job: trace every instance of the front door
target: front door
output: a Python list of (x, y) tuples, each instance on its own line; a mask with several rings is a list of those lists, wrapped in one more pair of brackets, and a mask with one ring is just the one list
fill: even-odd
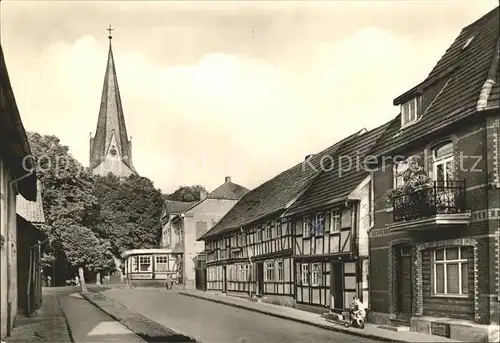
[(261, 296), (263, 295), (264, 283), (264, 275), (263, 264), (262, 262), (256, 264), (256, 275), (257, 293), (256, 291), (257, 296)]
[(397, 313), (412, 315), (412, 295), (413, 297), (412, 273), (411, 269), (412, 265), (409, 245), (401, 245), (396, 248), (397, 267), (396, 271), (397, 309)]
[(223, 293), (226, 293), (227, 291), (227, 267), (225, 266), (223, 266), (223, 276), (222, 289)]
[(343, 267), (343, 263), (340, 261), (336, 262), (332, 262), (331, 267), (330, 290), (332, 298), (332, 302), (331, 307), (336, 310), (344, 310), (344, 300)]

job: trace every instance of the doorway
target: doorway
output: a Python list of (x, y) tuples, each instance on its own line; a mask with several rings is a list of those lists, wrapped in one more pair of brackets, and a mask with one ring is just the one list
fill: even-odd
[(411, 250), (410, 245), (404, 244), (395, 247), (396, 251), (396, 313), (405, 316), (411, 316), (412, 312), (413, 291), (412, 274), (412, 267)]
[(225, 293), (227, 292), (227, 266), (224, 265), (223, 268), (223, 273), (222, 288), (222, 292)]
[(344, 311), (344, 272), (343, 263), (340, 261), (336, 262), (332, 262), (331, 267), (330, 291), (332, 298), (332, 303), (331, 307), (335, 310), (340, 311)]
[(260, 263), (256, 263), (256, 280), (257, 288), (256, 295), (258, 296), (262, 296), (264, 291), (264, 275), (263, 264), (261, 261)]

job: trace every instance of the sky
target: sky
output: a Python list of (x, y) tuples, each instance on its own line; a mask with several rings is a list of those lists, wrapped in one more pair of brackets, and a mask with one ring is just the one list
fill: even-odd
[(392, 105), (392, 100), (422, 81), (463, 28), (497, 6), (497, 1), (277, 1), (44, 1), (5, 0), (1, 2), (1, 41), (15, 96), (26, 130), (58, 136), (80, 162), (87, 167), (89, 159), (89, 133), (95, 134), (108, 49), (108, 24), (113, 26), (113, 49), (128, 135), (132, 136), (133, 163), (140, 175), (149, 178), (166, 194), (183, 185), (201, 184), (211, 191), (224, 182), (226, 175), (234, 182), (251, 189), (303, 160), (305, 156), (323, 150), (348, 135), (363, 128), (372, 129), (390, 120), (398, 114), (398, 108)]

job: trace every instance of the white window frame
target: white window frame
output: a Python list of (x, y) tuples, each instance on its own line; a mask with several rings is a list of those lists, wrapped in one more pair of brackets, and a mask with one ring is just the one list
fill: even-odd
[[(395, 189), (399, 187), (404, 185), (405, 181), (404, 180), (404, 174), (410, 167), (410, 163), (409, 159), (404, 159), (406, 160), (399, 161), (393, 165), (393, 188)], [(398, 178), (402, 178), (400, 184), (398, 184)]]
[[(152, 270), (152, 261), (151, 256), (138, 256), (139, 273), (140, 272), (151, 272)], [(141, 266), (143, 265), (149, 265), (147, 269), (148, 270), (142, 270)], [(144, 262), (144, 260), (148, 260), (150, 262)]]
[[(437, 169), (439, 165), (443, 165), (444, 179), (445, 177), (444, 182), (450, 181), (452, 180), (448, 180), (448, 175), (447, 171), (448, 171), (446, 166), (448, 162), (451, 162), (452, 174), (453, 176), (454, 168), (454, 162), (453, 143), (451, 142), (447, 142), (445, 143), (440, 145), (432, 150), (433, 162), (433, 180), (438, 182), (437, 177)], [(441, 157), (437, 157), (436, 155), (439, 149), (440, 149), (447, 145), (451, 145), (452, 149), (450, 153), (446, 155)]]
[(308, 286), (309, 284), (309, 265), (308, 263), (304, 263), (302, 264), (301, 265), (301, 274), (300, 272), (301, 280), (301, 284), (304, 286)]
[(320, 263), (312, 263), (311, 266), (311, 286), (319, 286), (320, 284), (320, 279), (321, 275), (320, 274), (321, 268)]
[(401, 105), (401, 127), (405, 127), (414, 123), (418, 120), (421, 104), (421, 96), (417, 96), (412, 99)]
[[(467, 268), (468, 274), (470, 269), (469, 267), (468, 258), (462, 258), (462, 249), (468, 246), (454, 246), (452, 247), (438, 248), (434, 249), (433, 254), (433, 292), (435, 296), (450, 297), (468, 297), (468, 293), (463, 293), (462, 276), (462, 265), (467, 263)], [(459, 293), (448, 293), (447, 270), (447, 266), (451, 264), (458, 264), (458, 287)], [(438, 293), (437, 288), (437, 265), (443, 265), (444, 293)], [(448, 260), (446, 252), (449, 249), (455, 249), (458, 248), (458, 258), (453, 260)], [(444, 260), (439, 261), (436, 259), (438, 251), (443, 250), (443, 256)], [(467, 278), (468, 281), (468, 275)]]
[(338, 209), (332, 209), (330, 213), (330, 232), (339, 232), (341, 229), (341, 211)]
[[(165, 272), (169, 271), (168, 256), (169, 255), (155, 255), (155, 272)], [(161, 270), (159, 270), (158, 266), (163, 266), (165, 267)], [(158, 262), (162, 260), (163, 259), (166, 261), (164, 262)]]
[(272, 231), (273, 231), (272, 228), (273, 228), (271, 224), (271, 222), (267, 222), (266, 225), (265, 229), (266, 233), (266, 239), (269, 240), (273, 238)]
[[(265, 281), (275, 281), (275, 266), (274, 261), (267, 261), (269, 262), (265, 262)], [(272, 275), (269, 275), (270, 274)]]
[[(318, 213), (317, 213), (315, 217), (316, 218), (315, 223), (315, 227), (314, 225), (315, 231), (314, 229), (315, 236), (323, 236), (325, 231), (325, 214), (322, 212)], [(322, 223), (322, 230), (320, 231), (318, 231), (319, 226), (321, 221)]]
[(303, 237), (306, 238), (310, 237), (311, 235), (309, 221), (310, 223), (310, 217), (308, 216), (304, 216), (303, 219)]
[(284, 264), (283, 260), (277, 260), (276, 263), (276, 280), (279, 281), (284, 281)]

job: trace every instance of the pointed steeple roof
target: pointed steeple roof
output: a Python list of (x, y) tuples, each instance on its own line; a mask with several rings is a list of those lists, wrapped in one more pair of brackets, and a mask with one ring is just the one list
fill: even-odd
[(111, 42), (112, 36), (109, 34), (109, 46), (108, 57), (103, 87), (97, 126), (95, 136), (92, 141), (90, 155), (90, 167), (95, 168), (103, 162), (113, 144), (122, 161), (132, 170), (136, 173), (132, 163), (131, 152), (131, 143), (128, 138), (123, 111), (113, 54)]

